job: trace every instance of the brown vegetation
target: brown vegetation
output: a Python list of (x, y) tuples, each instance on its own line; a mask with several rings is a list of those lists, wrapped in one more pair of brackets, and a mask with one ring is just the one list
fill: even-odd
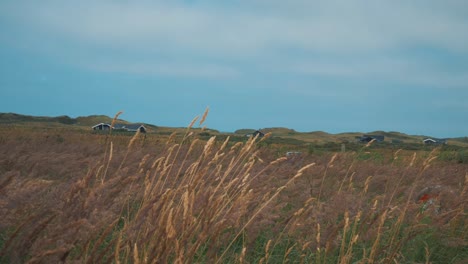
[(0, 128), (0, 237), (0, 262), (15, 263), (227, 263), (281, 263), (285, 262), (322, 263), (371, 263), (410, 262), (461, 263), (468, 258), (466, 207), (468, 180), (468, 165), (437, 160), (438, 150), (413, 152), (374, 149), (369, 145), (356, 152), (308, 154), (287, 158), (278, 153), (278, 146), (259, 142), (268, 139), (248, 139), (237, 143), (212, 137), (202, 141), (191, 129), (192, 123), (184, 135), (107, 135), (78, 130), (19, 128), (13, 126)]

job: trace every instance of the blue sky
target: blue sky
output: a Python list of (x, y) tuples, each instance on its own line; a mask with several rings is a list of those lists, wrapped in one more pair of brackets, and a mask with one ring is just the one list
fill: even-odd
[(320, 130), (332, 133), (348, 132), (395, 131), (411, 134), (451, 137), (468, 136), (468, 0), (372, 1), (345, 0), (341, 1), (283, 0), (215, 1), (50, 1), (1, 0), (0, 8), (0, 112), (53, 116), (66, 115), (73, 117), (95, 114), (113, 115), (122, 109), (124, 119), (164, 126), (184, 127), (208, 106), (211, 110), (205, 125), (216, 130), (231, 132), (241, 128), (287, 127), (303, 132)]

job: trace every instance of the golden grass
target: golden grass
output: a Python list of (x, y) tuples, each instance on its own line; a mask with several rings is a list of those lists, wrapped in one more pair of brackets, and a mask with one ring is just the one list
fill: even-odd
[[(119, 135), (93, 135), (78, 133), (67, 133), (63, 142), (34, 131), (24, 132), (3, 132), (5, 151), (0, 152), (2, 177), (0, 184), (0, 212), (7, 216), (1, 220), (0, 260), (5, 262), (54, 263), (60, 262), (101, 263), (281, 263), (291, 262), (314, 263), (388, 263), (413, 261), (436, 262), (445, 257), (462, 261), (467, 236), (465, 203), (467, 199), (468, 169), (465, 165), (436, 162), (437, 151), (418, 155), (398, 150), (388, 157), (388, 163), (378, 164), (357, 159), (360, 153), (333, 153), (323, 156), (305, 156), (300, 159), (290, 159), (277, 154), (276, 149), (257, 144), (265, 139), (251, 138), (235, 143), (228, 137), (220, 142), (215, 135), (204, 141), (192, 132), (196, 117), (181, 136), (174, 134), (163, 139), (137, 133), (130, 138)], [(445, 185), (444, 193), (440, 193), (440, 208), (436, 211), (427, 210), (416, 198), (418, 189), (435, 185)], [(443, 244), (428, 241), (428, 237), (449, 241), (451, 245), (441, 249), (452, 252), (447, 256), (439, 249)], [(209, 112), (207, 108), (198, 125), (203, 125)], [(420, 253), (409, 250), (415, 244)], [(51, 183), (38, 185), (45, 178)], [(368, 151), (369, 145), (360, 152)]]

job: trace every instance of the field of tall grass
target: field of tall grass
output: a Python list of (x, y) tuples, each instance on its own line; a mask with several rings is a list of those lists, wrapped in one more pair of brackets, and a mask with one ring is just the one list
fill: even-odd
[(287, 157), (273, 144), (262, 144), (269, 138), (250, 138), (238, 143), (212, 137), (206, 140), (193, 131), (192, 126), (203, 126), (204, 118), (191, 123), (183, 135), (95, 134), (88, 131), (57, 129), (39, 129), (10, 126), (0, 128), (0, 263), (468, 263), (468, 254), (466, 205), (468, 194), (468, 164), (438, 159), (439, 150), (410, 152), (402, 150), (382, 151), (369, 144), (356, 151), (343, 152), (309, 153)]

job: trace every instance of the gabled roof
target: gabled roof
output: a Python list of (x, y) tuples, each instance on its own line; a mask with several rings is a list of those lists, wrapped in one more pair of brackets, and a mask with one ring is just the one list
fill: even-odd
[(142, 127), (146, 129), (144, 126), (145, 125), (139, 124), (129, 124), (128, 126), (127, 124), (127, 129), (132, 130), (136, 130)]
[(375, 140), (380, 142), (385, 140), (385, 136), (383, 135), (370, 135), (366, 134), (356, 138), (362, 142), (370, 142), (371, 140)]
[(109, 126), (110, 128), (110, 124), (104, 123), (100, 123), (91, 127), (94, 128), (101, 126)]
[(140, 129), (143, 129), (143, 131), (146, 131), (146, 127), (144, 125), (140, 124), (115, 124), (113, 128), (113, 129), (122, 130), (132, 131), (136, 131)]
[(422, 140), (424, 141), (422, 142), (427, 143), (438, 143), (445, 144), (447, 140), (446, 139), (430, 138), (426, 138)]
[(127, 127), (127, 125), (125, 124), (114, 124), (113, 128), (116, 129), (126, 129)]
[(251, 134), (253, 135), (251, 136), (257, 136), (258, 134), (259, 137), (263, 137), (265, 135), (262, 131), (258, 130), (257, 130)]

